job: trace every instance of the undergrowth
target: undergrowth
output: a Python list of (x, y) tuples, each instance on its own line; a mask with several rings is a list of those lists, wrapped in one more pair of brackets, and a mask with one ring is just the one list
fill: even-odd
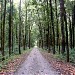
[[(70, 49), (69, 52), (69, 57), (70, 63), (74, 63), (75, 65), (75, 47), (74, 49)], [(53, 56), (56, 57), (56, 58), (61, 60), (64, 61), (62, 60), (66, 61), (67, 53), (66, 51), (64, 54), (59, 54), (57, 53)]]
[[(32, 49), (22, 50), (22, 51), (21, 55), (19, 54), (18, 53), (16, 54), (13, 53), (9, 58), (9, 55), (7, 55), (5, 56), (5, 60), (4, 61), (0, 61), (0, 70), (5, 66), (11, 61), (12, 61), (17, 58), (21, 56), (23, 54), (24, 54), (31, 51), (33, 49), (31, 48)], [(1, 58), (3, 56), (0, 56), (0, 60)]]
[[(65, 61), (66, 63), (67, 55), (67, 51), (65, 50), (64, 54), (59, 53), (61, 54), (59, 54), (58, 50), (56, 50), (56, 55), (55, 53), (54, 58), (59, 59), (57, 60)], [(69, 49), (69, 57), (70, 63), (75, 64), (75, 48), (71, 49)], [(48, 52), (48, 50), (46, 49), (39, 48), (40, 50), (44, 52)], [(52, 54), (52, 50), (50, 53)]]

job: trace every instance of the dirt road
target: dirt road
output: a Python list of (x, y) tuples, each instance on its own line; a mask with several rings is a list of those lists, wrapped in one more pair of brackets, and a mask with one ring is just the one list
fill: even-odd
[(47, 60), (43, 57), (38, 49), (39, 48), (33, 48), (33, 49), (28, 57), (25, 61), (20, 67), (14, 74), (15, 75), (58, 75), (58, 73), (52, 69), (51, 65), (49, 64)]

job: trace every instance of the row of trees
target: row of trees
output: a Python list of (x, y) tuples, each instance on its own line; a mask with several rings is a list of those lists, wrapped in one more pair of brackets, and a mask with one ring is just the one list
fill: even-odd
[[(66, 53), (67, 61), (68, 63), (69, 61), (69, 50), (74, 49), (75, 37), (73, 36), (75, 36), (74, 32), (75, 28), (74, 29), (75, 21), (75, 4), (74, 6), (75, 1), (72, 1), (68, 0), (70, 1), (61, 0), (57, 1), (59, 0), (42, 0), (44, 1), (40, 1), (41, 9), (40, 7), (39, 10), (37, 6), (38, 12), (37, 10), (38, 15), (39, 25), (39, 29), (40, 37), (38, 43), (39, 47), (45, 48), (44, 47), (48, 49), (48, 52), (53, 51), (53, 55), (54, 54), (58, 52), (63, 55), (65, 53)], [(34, 4), (37, 4), (37, 1), (34, 1)]]
[[(31, 27), (30, 23), (30, 19), (28, 19), (32, 16), (31, 12), (29, 17), (28, 15), (30, 14), (28, 14), (30, 10), (27, 9), (28, 5), (29, 6), (27, 1), (24, 1), (24, 5), (21, 0), (19, 0), (19, 3), (17, 8), (14, 2), (14, 0), (0, 0), (0, 7), (1, 5), (0, 10), (0, 46), (1, 44), (0, 49), (0, 51), (2, 55), (2, 60), (4, 60), (7, 55), (10, 56), (13, 54), (16, 54), (18, 52), (20, 55), (22, 50), (26, 50), (27, 46), (29, 49), (34, 45), (34, 41), (35, 40), (31, 39), (34, 35), (33, 34), (34, 31), (31, 32), (32, 25)], [(22, 7), (22, 3), (24, 6), (25, 7)]]
[(74, 49), (74, 45), (75, 41), (74, 36), (75, 35), (74, 32), (75, 28), (74, 27), (75, 21), (74, 23), (75, 17), (75, 1), (70, 1), (61, 0), (57, 1), (59, 0), (25, 0), (23, 4), (21, 0), (19, 0), (18, 8), (15, 6), (14, 1), (15, 0), (1, 0), (0, 3), (1, 7), (0, 8), (0, 29), (1, 33), (0, 38), (1, 42), (1, 49), (0, 47), (2, 54), (2, 59), (3, 61), (6, 53), (10, 55), (9, 56), (12, 54), (15, 54), (16, 48), (19, 54), (21, 54), (21, 50), (25, 50), (28, 46), (29, 48), (33, 46), (34, 46), (35, 43), (37, 43), (39, 47), (45, 48), (48, 49), (48, 52), (53, 52), (53, 54), (58, 53), (63, 55), (65, 52), (67, 57), (67, 62), (69, 62), (69, 53), (71, 49)]

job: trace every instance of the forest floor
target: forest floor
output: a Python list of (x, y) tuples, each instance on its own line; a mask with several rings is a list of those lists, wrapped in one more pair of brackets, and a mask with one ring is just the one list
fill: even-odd
[(68, 63), (55, 57), (54, 56), (52, 53), (48, 53), (48, 51), (44, 50), (42, 50), (41, 53), (45, 58), (52, 66), (59, 74), (60, 75), (75, 75), (75, 67), (71, 65), (73, 64), (69, 63)]
[[(19, 68), (20, 65), (25, 61), (28, 56), (30, 54), (31, 50), (27, 50), (23, 52), (21, 55), (16, 55), (14, 57), (13, 56), (7, 60), (9, 60), (7, 64), (6, 64), (2, 67), (2, 69), (0, 69), (0, 75), (13, 75), (14, 72)], [(12, 57), (14, 58), (12, 59)], [(4, 63), (5, 61), (3, 62)], [(10, 59), (10, 60), (9, 59)]]
[(55, 58), (53, 54), (52, 56), (52, 54), (47, 52), (48, 51), (42, 50), (41, 50), (38, 48), (33, 48), (32, 51), (26, 52), (22, 54), (16, 58), (12, 61), (9, 61), (9, 63), (3, 67), (1, 71), (0, 70), (0, 75), (75, 75), (75, 67), (74, 67), (69, 63), (66, 62), (66, 63), (62, 61)]

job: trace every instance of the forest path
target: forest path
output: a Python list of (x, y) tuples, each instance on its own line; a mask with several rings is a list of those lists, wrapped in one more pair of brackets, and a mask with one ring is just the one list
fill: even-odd
[(39, 48), (33, 48), (33, 49), (28, 57), (25, 61), (20, 67), (14, 74), (15, 75), (58, 75), (56, 71), (53, 70), (51, 66), (45, 58), (43, 57), (38, 49)]

